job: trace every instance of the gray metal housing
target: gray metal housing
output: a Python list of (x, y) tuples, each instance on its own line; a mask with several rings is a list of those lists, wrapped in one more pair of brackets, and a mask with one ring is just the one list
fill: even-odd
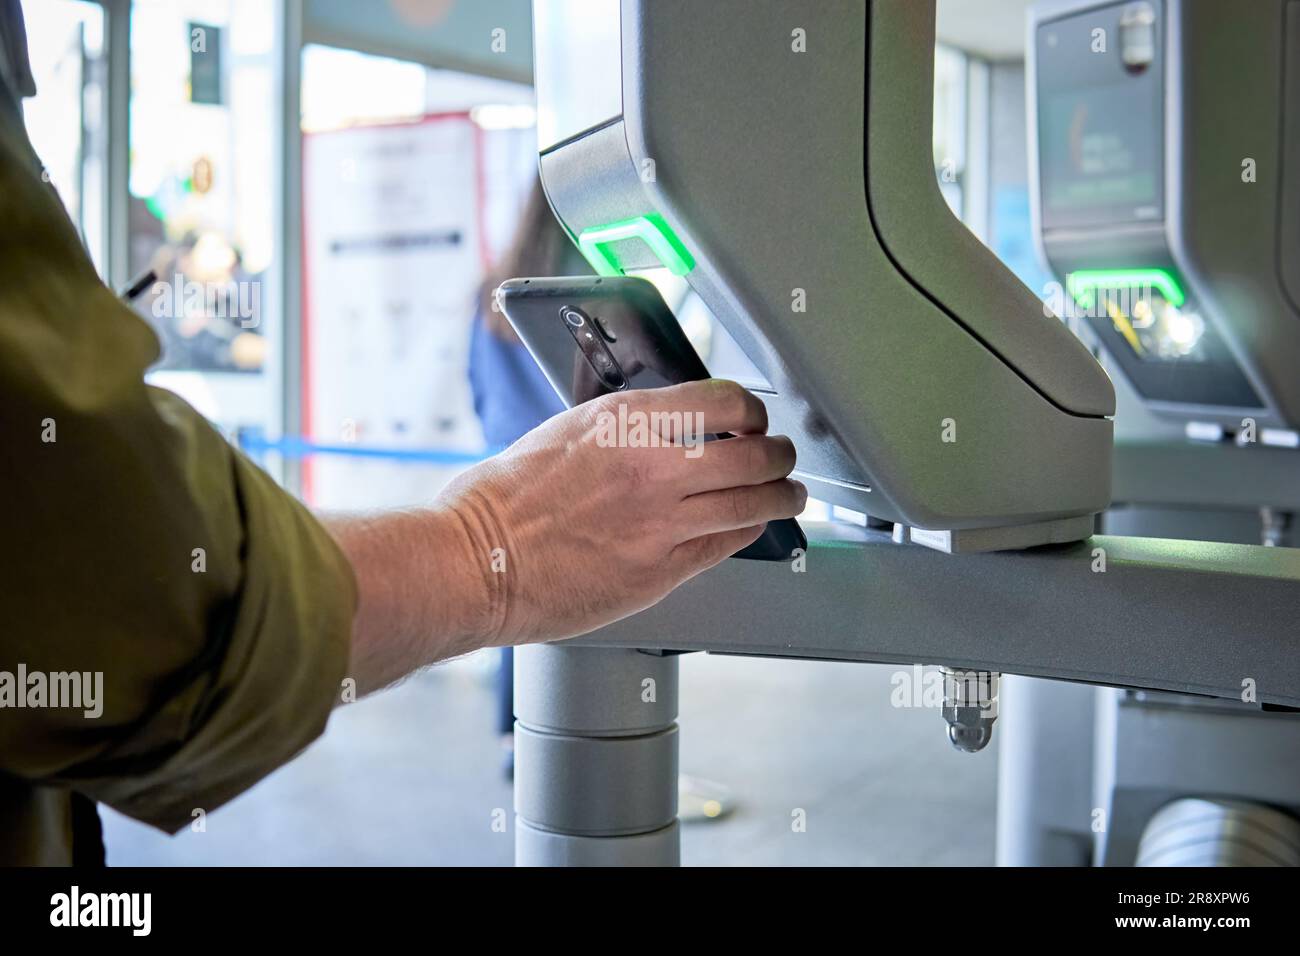
[[(818, 497), (908, 525), (937, 530), (1043, 525), (1043, 542), (1060, 535), (1060, 519), (1097, 513), (1109, 503), (1114, 394), (1109, 380), (1086, 349), (951, 215), (935, 183), (931, 140), (934, 15), (933, 2), (827, 0), (800, 5), (739, 0), (624, 0), (621, 9), (621, 77), (591, 76), (591, 82), (621, 84), (622, 113), (547, 148), (540, 159), (543, 182), (556, 213), (575, 237), (590, 228), (651, 213), (659, 214), (695, 258), (687, 280), (766, 377), (773, 430), (791, 435), (800, 453), (799, 473)], [(625, 241), (617, 254), (625, 270), (658, 265), (648, 247)], [(572, 36), (561, 49), (538, 44), (539, 80), (546, 57), (583, 55)], [(803, 31), (807, 52), (795, 52), (796, 31)], [(1075, 522), (1070, 537), (1086, 536), (1088, 525)], [(544, 110), (548, 89), (539, 81), (539, 100)], [(944, 441), (946, 424), (955, 427), (955, 441)]]

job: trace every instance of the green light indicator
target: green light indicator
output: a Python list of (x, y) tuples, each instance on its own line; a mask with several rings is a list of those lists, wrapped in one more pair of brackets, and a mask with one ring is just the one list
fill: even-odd
[(625, 274), (622, 266), (611, 248), (614, 244), (630, 239), (643, 240), (666, 269), (676, 276), (686, 275), (694, 268), (695, 262), (689, 251), (657, 212), (583, 230), (578, 239), (580, 250), (600, 276), (617, 276)]
[(1083, 309), (1091, 309), (1095, 303), (1095, 294), (1098, 289), (1151, 288), (1157, 289), (1166, 300), (1175, 307), (1181, 307), (1185, 301), (1185, 296), (1180, 286), (1170, 273), (1162, 269), (1151, 268), (1124, 270), (1084, 270), (1071, 273), (1067, 275), (1067, 290)]

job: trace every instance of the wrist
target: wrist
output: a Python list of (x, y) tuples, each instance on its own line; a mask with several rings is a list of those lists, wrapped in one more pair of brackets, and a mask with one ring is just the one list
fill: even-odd
[(504, 599), (502, 575), (491, 574), (490, 560), (481, 542), (491, 539), (480, 509), (461, 507), (459, 502), (424, 509), (322, 519), (349, 562), (357, 585), (358, 599), (353, 625), (349, 671), (362, 695), (377, 690), (428, 664), (503, 642)]
[(490, 503), (476, 490), (468, 490), (453, 501), (439, 504), (433, 514), (441, 553), (435, 558), (435, 565), (447, 578), (442, 611), (449, 620), (460, 620), (459, 631), (468, 645), (460, 653), (478, 648), (507, 644), (506, 625), (508, 600), (506, 575), (508, 550), (502, 528)]

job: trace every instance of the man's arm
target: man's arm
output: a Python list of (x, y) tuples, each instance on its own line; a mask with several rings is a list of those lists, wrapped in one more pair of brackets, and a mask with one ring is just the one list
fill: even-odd
[[(613, 394), (554, 418), (498, 456), (459, 476), (431, 508), (325, 520), (353, 567), (359, 594), (349, 670), (361, 694), (383, 687), (420, 666), (486, 646), (553, 640), (582, 634), (650, 606), (688, 578), (756, 540), (765, 522), (799, 514), (807, 497), (803, 485), (786, 479), (796, 460), (789, 439), (766, 437), (766, 413), (760, 401), (733, 382), (709, 381), (650, 391)], [(661, 436), (657, 447), (617, 447), (600, 440), (603, 415), (616, 417), (619, 404), (627, 406), (626, 415), (666, 421), (703, 421), (707, 433), (733, 432), (738, 438), (688, 448), (662, 443), (682, 436)]]
[[(554, 418), (503, 453), (458, 477), (432, 508), (331, 522), (330, 532), (178, 397), (143, 382), (159, 348), (151, 329), (100, 283), (56, 195), (42, 177), (15, 110), (0, 110), (0, 427), (8, 461), (0, 473), (0, 496), (10, 507), (0, 545), (8, 622), (0, 638), (0, 670), (82, 674), (101, 691), (81, 709), (37, 707), (5, 711), (0, 723), (0, 774), (32, 786), (70, 788), (169, 831), (189, 823), (194, 809), (213, 810), (289, 759), (321, 732), (347, 675), (364, 691), (381, 687), (425, 664), (483, 646), (561, 639), (592, 630), (656, 602), (684, 580), (755, 540), (766, 520), (797, 514), (804, 490), (786, 478), (795, 462), (789, 440), (767, 437), (762, 403), (734, 384), (710, 382), (605, 397)], [(632, 412), (701, 415), (706, 433), (737, 432), (737, 438), (689, 449), (660, 442), (632, 449), (600, 440), (601, 421), (623, 403)]]

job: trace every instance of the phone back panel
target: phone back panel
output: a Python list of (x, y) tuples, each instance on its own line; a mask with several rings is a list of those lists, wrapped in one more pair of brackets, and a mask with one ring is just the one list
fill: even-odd
[[(709, 377), (706, 369), (656, 288), (646, 280), (628, 277), (565, 277), (542, 279), (513, 279), (501, 285), (500, 302), (514, 328), (557, 392), (570, 407), (609, 392), (633, 388), (655, 388)], [(580, 347), (575, 335), (600, 339), (619, 365), (625, 383), (620, 386), (601, 376)], [(564, 316), (564, 309), (577, 309), (585, 320), (583, 326), (572, 330)]]

